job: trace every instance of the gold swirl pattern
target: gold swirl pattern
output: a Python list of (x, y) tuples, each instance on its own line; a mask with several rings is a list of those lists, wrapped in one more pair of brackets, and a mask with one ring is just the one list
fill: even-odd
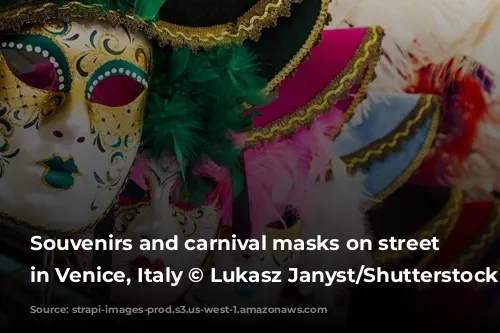
[(441, 101), (440, 97), (431, 95), (422, 95), (417, 104), (410, 114), (409, 117), (390, 133), (367, 146), (349, 155), (342, 157), (342, 159), (350, 170), (355, 171), (359, 169), (369, 168), (374, 161), (383, 161), (391, 152), (401, 151), (403, 145), (408, 139), (412, 137), (416, 130), (426, 123), (428, 113), (436, 109), (441, 109)]
[(381, 27), (375, 26), (368, 30), (354, 56), (341, 73), (319, 94), (307, 105), (267, 125), (254, 129), (249, 132), (245, 146), (247, 148), (268, 140), (272, 140), (278, 137), (293, 135), (297, 129), (309, 126), (318, 116), (327, 112), (340, 100), (347, 97), (353, 85), (360, 83), (361, 85), (354, 102), (344, 115), (344, 123), (350, 120), (358, 103), (362, 101), (366, 95), (366, 87), (374, 78), (374, 72), (380, 56), (382, 39), (384, 34)]
[(481, 260), (486, 253), (491, 247), (496, 236), (500, 234), (500, 201), (496, 200), (492, 214), (490, 216), (487, 224), (480, 234), (477, 236), (475, 241), (470, 244), (462, 253), (459, 257), (446, 267), (446, 270), (460, 269), (474, 269), (475, 267)]
[[(463, 192), (457, 188), (453, 188), (448, 201), (442, 211), (422, 228), (411, 235), (408, 239), (415, 239), (419, 241), (433, 237), (437, 237), (441, 243), (443, 241), (449, 236), (459, 217), (461, 211), (462, 203), (464, 199)], [(414, 252), (405, 249), (401, 251), (375, 252), (373, 256), (374, 266), (382, 266), (399, 262), (405, 259), (411, 258)], [(434, 255), (436, 253), (428, 253), (417, 265), (418, 267), (422, 267), (426, 265)]]
[[(144, 32), (149, 38), (157, 39), (161, 45), (171, 45), (175, 47), (186, 46), (194, 49), (211, 47), (219, 44), (240, 43), (248, 39), (258, 41), (263, 29), (275, 26), (279, 18), (290, 16), (290, 9), (293, 4), (301, 3), (303, 0), (260, 0), (244, 14), (234, 22), (208, 27), (194, 27), (182, 26), (166, 22), (158, 22), (150, 24), (132, 15), (124, 15), (115, 11), (107, 11), (100, 5), (86, 5), (78, 1), (74, 1), (62, 6), (51, 3), (36, 3), (26, 4), (9, 9), (0, 14), (0, 29), (19, 29), (27, 22), (34, 24), (42, 24), (53, 19), (66, 21), (76, 18), (92, 20), (102, 20), (115, 25), (123, 24), (133, 31), (139, 30)], [(323, 0), (327, 5), (329, 0)]]

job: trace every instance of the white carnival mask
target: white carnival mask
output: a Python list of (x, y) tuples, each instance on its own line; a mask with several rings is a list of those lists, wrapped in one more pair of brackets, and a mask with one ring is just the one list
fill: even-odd
[(76, 232), (98, 222), (112, 205), (127, 177), (140, 143), (150, 69), (151, 55), (151, 44), (142, 34), (129, 32), (123, 27), (113, 27), (108, 24), (76, 20), (69, 23), (57, 22), (0, 35), (0, 217), (10, 222), (43, 231)]
[[(272, 307), (277, 305), (281, 297), (289, 276), (289, 267), (295, 267), (299, 258), (299, 251), (290, 251), (272, 250), (272, 243), (274, 239), (288, 239), (293, 240), (299, 238), (302, 228), (301, 220), (296, 220), (286, 228), (283, 228), (282, 222), (273, 223), (260, 233), (252, 238), (261, 239), (262, 234), (266, 235), (267, 246), (265, 251), (215, 251), (213, 255), (212, 266), (215, 270), (218, 278), (222, 277), (222, 271), (232, 272), (238, 267), (243, 271), (280, 271), (282, 283), (211, 283), (207, 280), (188, 294), (188, 301), (191, 305), (210, 306)], [(225, 226), (221, 228), (220, 238), (231, 238), (231, 227)], [(249, 316), (250, 321), (256, 320), (255, 316)], [(224, 317), (219, 319), (225, 320), (229, 318)], [(236, 316), (235, 320), (242, 320)]]
[[(148, 163), (149, 169), (146, 177), (150, 190), (147, 200), (130, 205), (122, 205), (116, 213), (115, 228), (115, 239), (132, 239), (133, 249), (129, 251), (113, 251), (113, 269), (125, 272), (132, 280), (131, 286), (120, 284), (112, 285), (112, 300), (118, 303), (134, 306), (163, 306), (171, 304), (179, 300), (192, 285), (187, 276), (190, 269), (195, 268), (202, 268), (208, 255), (208, 251), (186, 251), (183, 244), (186, 239), (203, 239), (208, 240), (216, 237), (219, 225), (218, 220), (218, 212), (215, 203), (197, 207), (186, 203), (186, 191), (183, 185), (180, 169), (175, 159), (166, 159), (164, 164)], [(172, 286), (167, 283), (137, 283), (137, 273), (139, 268), (165, 272), (166, 266), (175, 272), (183, 271), (183, 276), (178, 286)], [(178, 237), (178, 251), (140, 251), (139, 244), (141, 239), (156, 239), (165, 240), (174, 238)], [(210, 189), (206, 190), (209, 197), (217, 184), (206, 179)]]

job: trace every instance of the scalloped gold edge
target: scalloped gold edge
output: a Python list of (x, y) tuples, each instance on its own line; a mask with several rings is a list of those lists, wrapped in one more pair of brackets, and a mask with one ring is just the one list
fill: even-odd
[(183, 26), (166, 22), (157, 22), (156, 27), (164, 33), (168, 35), (170, 40), (181, 41), (188, 40), (204, 47), (209, 47), (223, 43), (241, 43), (248, 39), (256, 41), (260, 38), (262, 30), (276, 25), (278, 20), (283, 17), (289, 17), (292, 4), (300, 4), (303, 0), (261, 0), (234, 22), (207, 27), (197, 27)]
[[(453, 260), (450, 264), (444, 266), (441, 270), (451, 271), (455, 269), (462, 270), (467, 264), (474, 263), (478, 263), (489, 249), (489, 247), (485, 249), (487, 245), (491, 246), (494, 239), (493, 237), (500, 232), (500, 201), (496, 199), (494, 208), (489, 218), (487, 224), (475, 241), (466, 248), (457, 259)], [(476, 282), (473, 287), (477, 291), (486, 287), (489, 284), (485, 283), (478, 284)], [(427, 289), (433, 285), (429, 283), (421, 283), (417, 286), (421, 289)], [(500, 270), (500, 259), (497, 264)]]
[(305, 42), (299, 50), (279, 73), (274, 76), (268, 83), (266, 87), (266, 93), (268, 94), (275, 90), (280, 84), (292, 74), (307, 56), (321, 37), (323, 31), (328, 22), (329, 16), (329, 12), (328, 12), (330, 0), (321, 0), (321, 7), (317, 18), (311, 31)]
[(376, 161), (383, 161), (390, 153), (398, 150), (415, 132), (415, 131), (423, 126), (428, 118), (426, 116), (432, 109), (441, 107), (441, 99), (433, 95), (422, 95), (408, 117), (400, 124), (388, 134), (357, 151), (342, 157), (342, 159), (349, 169), (353, 170), (368, 168)]
[[(487, 287), (491, 286), (491, 282), (483, 283), (475, 282), (473, 287), (474, 289), (475, 290), (480, 292), (486, 290)], [(492, 267), (491, 266), (492, 271), (500, 271), (500, 259), (498, 259)], [(496, 209), (499, 210), (500, 210), (500, 202), (496, 202)]]
[(291, 136), (300, 128), (308, 127), (318, 116), (327, 112), (343, 97), (348, 94), (353, 85), (362, 80), (360, 88), (351, 106), (345, 113), (343, 123), (349, 121), (358, 105), (366, 96), (366, 91), (367, 87), (373, 80), (375, 76), (375, 67), (378, 62), (381, 48), (382, 38), (384, 34), (381, 27), (376, 26), (369, 29), (363, 39), (354, 56), (341, 73), (334, 78), (326, 88), (304, 107), (298, 109), (292, 113), (273, 122), (265, 126), (256, 128), (249, 132), (245, 146), (247, 148), (254, 146), (263, 142), (275, 139), (282, 136)]
[(500, 201), (497, 200), (493, 210), (488, 219), (488, 222), (480, 233), (471, 244), (468, 245), (462, 252), (459, 257), (450, 264), (446, 266), (446, 270), (461, 269), (468, 268), (473, 269), (473, 265), (478, 263), (490, 248), (494, 241), (494, 237), (500, 234), (500, 207), (499, 205)]
[[(408, 239), (413, 239), (420, 240), (438, 235), (440, 242), (447, 239), (452, 229), (455, 225), (459, 217), (464, 196), (462, 191), (456, 187), (452, 189), (450, 197), (445, 206), (438, 215), (425, 224), (423, 228), (413, 233)], [(395, 263), (410, 257), (415, 253), (405, 249), (401, 251), (379, 252), (374, 253), (373, 257), (374, 265), (377, 266), (382, 266), (388, 263)], [(417, 266), (423, 265), (431, 259), (429, 258), (424, 258)], [(432, 253), (432, 258), (435, 253)]]
[(432, 148), (439, 129), (441, 114), (441, 109), (433, 109), (434, 113), (432, 114), (431, 123), (427, 136), (423, 142), (419, 153), (412, 162), (400, 176), (387, 187), (373, 198), (361, 206), (361, 210), (365, 212), (376, 206), (399, 188), (410, 178), (423, 162)]
[(101, 5), (85, 5), (75, 0), (62, 6), (52, 3), (32, 3), (20, 5), (4, 11), (0, 15), (0, 30), (11, 29), (17, 30), (27, 23), (42, 24), (52, 19), (69, 20), (73, 18), (81, 18), (91, 20), (102, 20), (115, 25), (125, 25), (133, 31), (142, 30), (149, 38), (158, 40), (160, 45), (187, 46), (194, 49), (211, 47), (222, 44), (241, 43), (247, 39), (258, 41), (263, 29), (275, 26), (280, 18), (290, 16), (291, 6), (302, 2), (304, 0), (261, 0), (234, 22), (207, 27), (191, 27), (178, 25), (167, 22), (157, 22), (151, 24), (131, 15), (124, 15), (116, 11), (105, 11)]

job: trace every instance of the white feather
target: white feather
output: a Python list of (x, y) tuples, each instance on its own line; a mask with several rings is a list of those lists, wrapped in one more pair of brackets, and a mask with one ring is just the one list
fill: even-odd
[[(364, 251), (348, 251), (345, 245), (349, 239), (362, 239), (367, 238), (366, 226), (364, 214), (360, 210), (360, 203), (366, 196), (363, 186), (363, 180), (361, 176), (349, 176), (345, 164), (339, 159), (334, 159), (332, 165), (334, 180), (325, 184), (317, 183), (313, 193), (315, 200), (318, 219), (315, 223), (309, 225), (302, 235), (303, 239), (315, 239), (319, 235), (324, 239), (338, 239), (340, 247), (338, 251), (320, 251), (302, 252), (298, 264), (298, 269), (307, 271), (324, 270), (328, 271), (349, 269), (371, 264), (371, 257), (369, 253)], [(329, 302), (342, 285), (337, 285), (326, 289), (330, 291), (325, 291), (324, 283), (299, 284), (300, 292), (305, 295), (313, 295), (323, 298), (325, 302)]]
[[(391, 61), (384, 57), (377, 68), (377, 78), (371, 88), (376, 90), (393, 91), (405, 84), (401, 74), (412, 76), (414, 72), (414, 67), (407, 54), (412, 53), (424, 65), (429, 60), (436, 64), (443, 63), (454, 57), (466, 56), (480, 63), (491, 71), (496, 76), (500, 75), (500, 65), (495, 56), (500, 49), (500, 0), (380, 0), (337, 0), (330, 8), (333, 19), (329, 27), (336, 27), (345, 26), (347, 22), (355, 26), (365, 26), (378, 25), (382, 26), (386, 34), (383, 44), (384, 50), (390, 57)], [(474, 69), (475, 64), (471, 61), (467, 60), (456, 66), (466, 70)]]

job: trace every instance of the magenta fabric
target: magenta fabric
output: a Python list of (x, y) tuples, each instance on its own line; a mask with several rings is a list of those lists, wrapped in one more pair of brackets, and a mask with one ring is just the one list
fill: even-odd
[[(272, 103), (258, 110), (261, 115), (253, 117), (253, 121), (254, 127), (264, 126), (306, 105), (318, 95), (334, 78), (338, 76), (353, 57), (364, 37), (368, 28), (350, 28), (346, 29), (324, 30), (321, 44), (312, 50), (310, 58), (298, 67), (295, 75), (284, 81), (278, 90), (279, 98)], [(342, 107), (345, 109), (349, 103), (343, 103)]]

